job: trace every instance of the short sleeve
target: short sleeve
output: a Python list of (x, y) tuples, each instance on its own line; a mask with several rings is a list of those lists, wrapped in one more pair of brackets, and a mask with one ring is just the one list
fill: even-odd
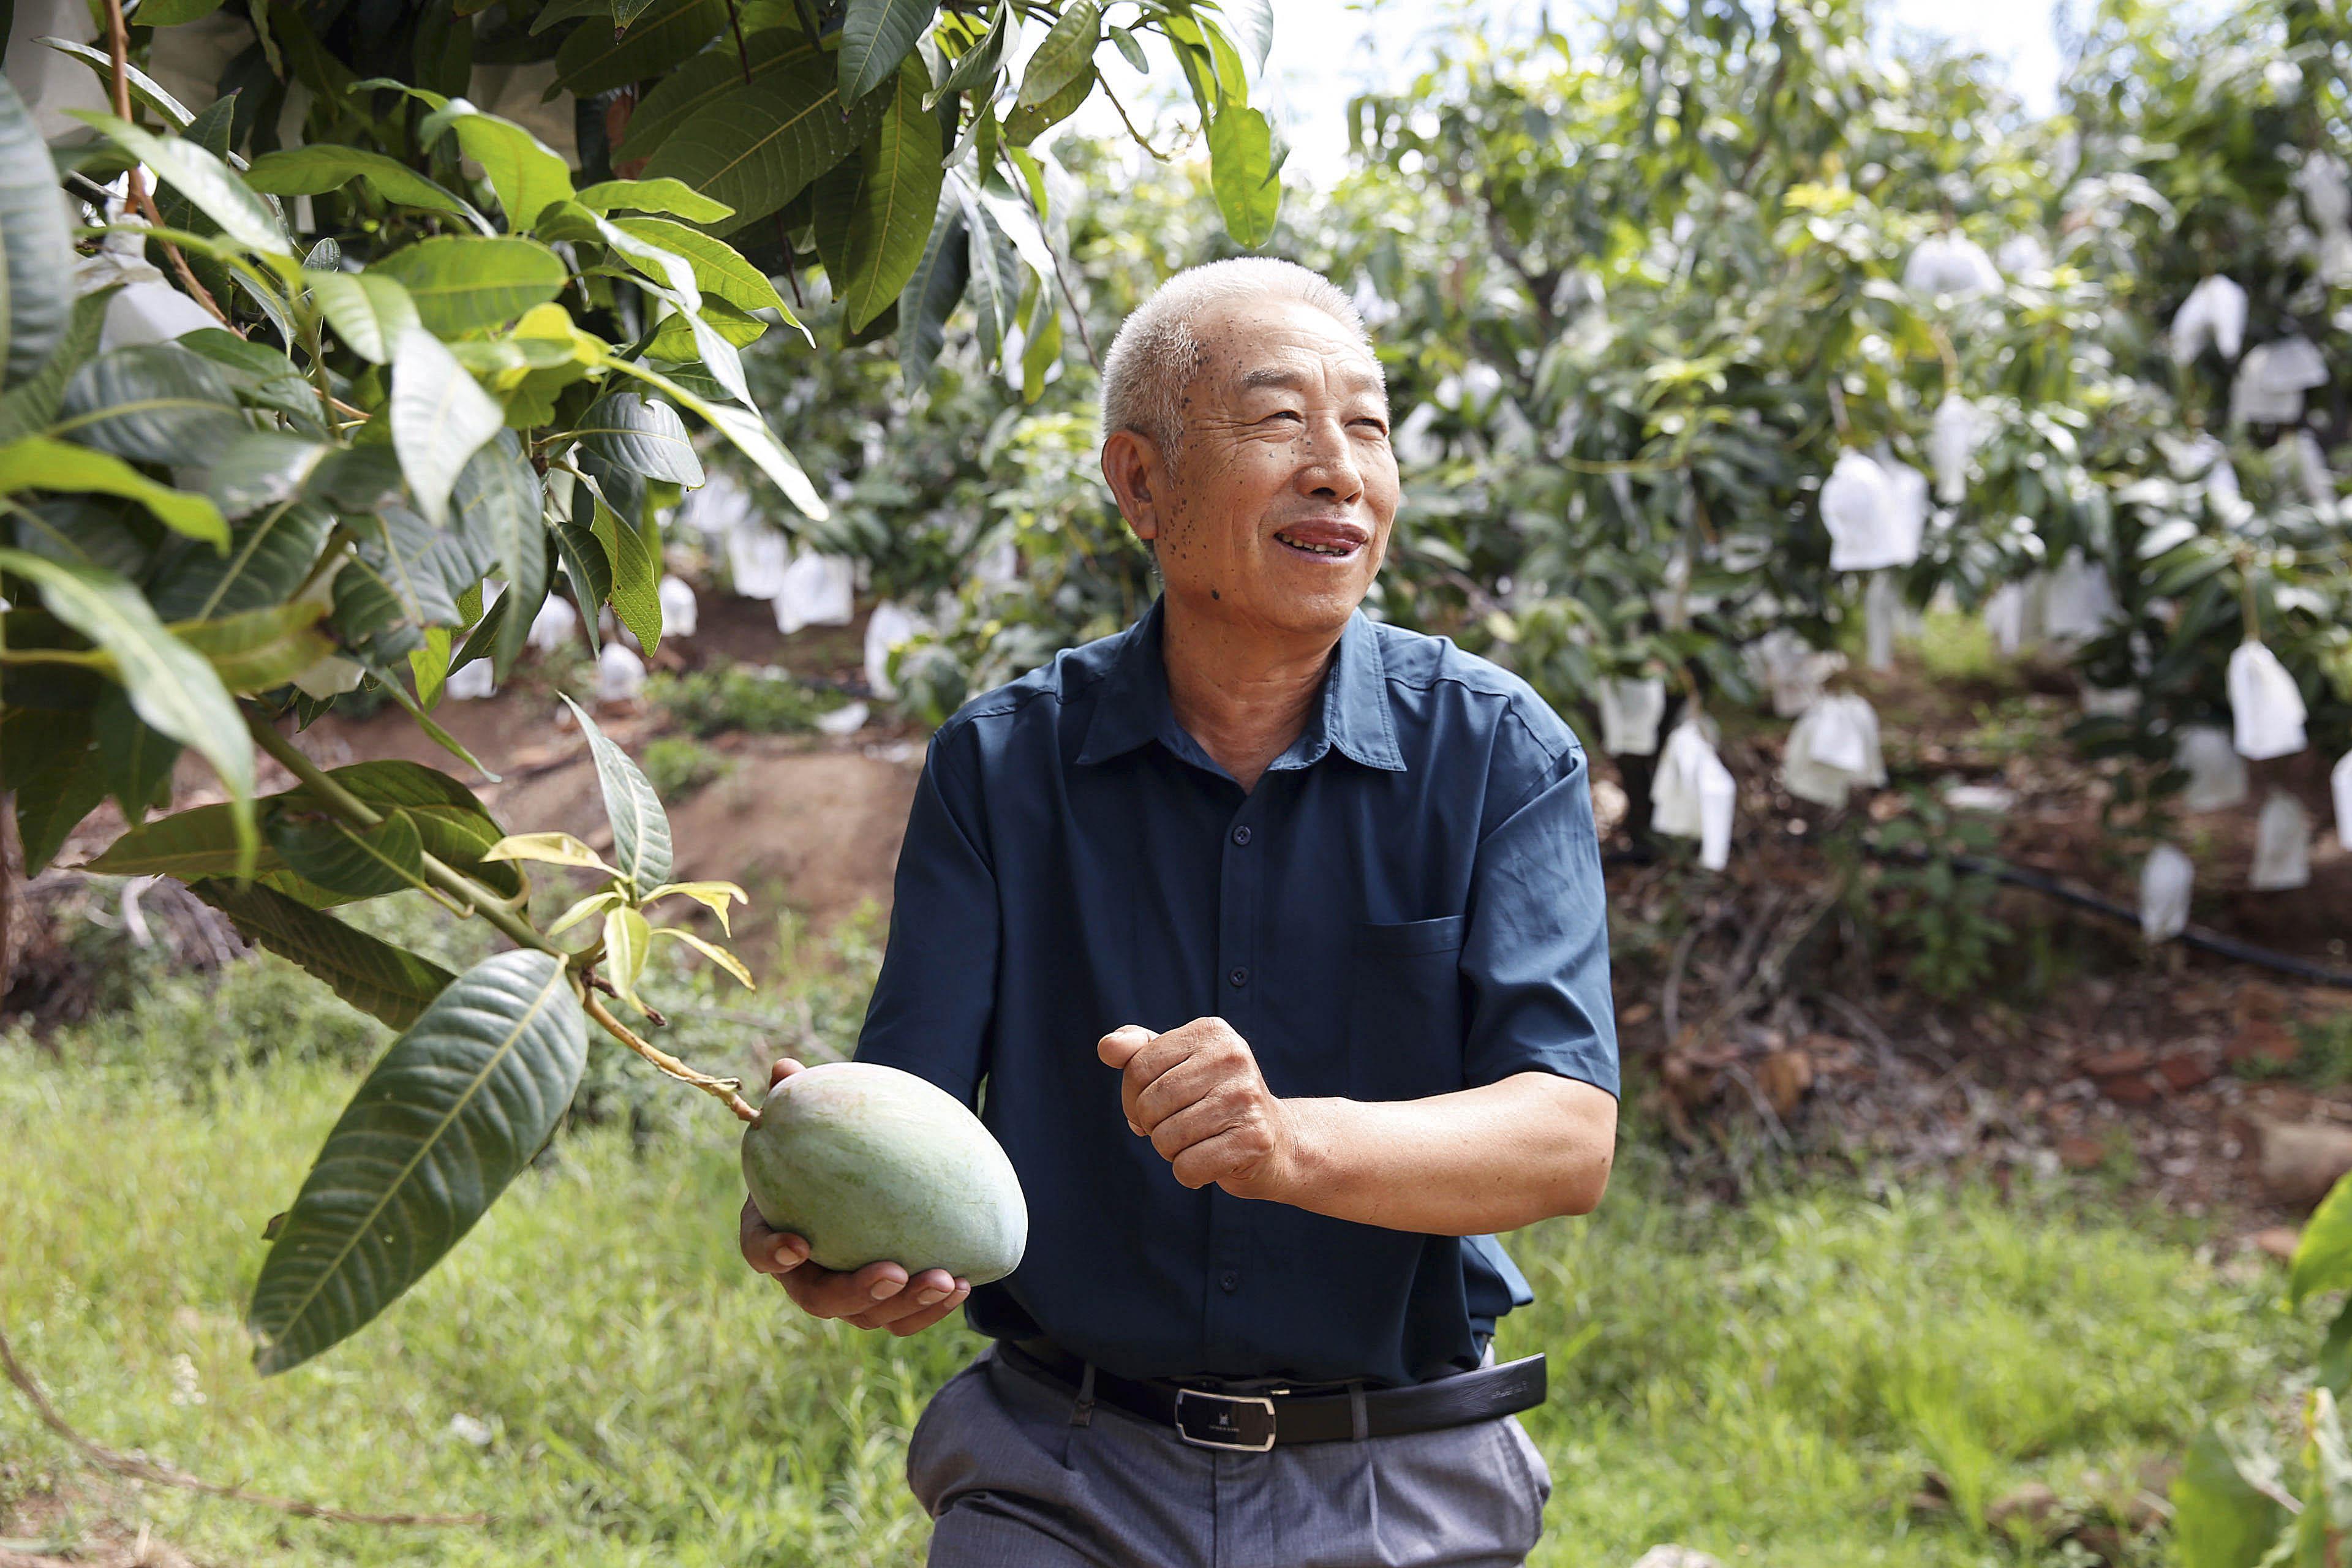
[(979, 824), (977, 772), (965, 751), (977, 738), (962, 728), (934, 735), (918, 786), (896, 872), (893, 908), (884, 960), (860, 1036), (856, 1059), (912, 1071), (974, 1107), (986, 1067), (1002, 925), (994, 875)]
[(1475, 857), (1461, 967), (1469, 1002), (1465, 1082), (1476, 1087), (1533, 1069), (1587, 1081), (1615, 1096), (1620, 1090), (1619, 1058), (1608, 963), (1605, 897), (1584, 752), (1572, 742), (1545, 767), (1530, 795), (1486, 832)]

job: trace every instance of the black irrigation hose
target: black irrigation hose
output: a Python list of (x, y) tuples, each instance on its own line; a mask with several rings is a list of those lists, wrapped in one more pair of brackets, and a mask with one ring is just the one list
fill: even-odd
[[(2352, 973), (2297, 958), (2190, 924), (2177, 938), (2185, 945), (2332, 987), (2352, 990)], [(2138, 911), (2069, 885), (2049, 873), (2014, 866), (1990, 858), (1963, 854), (1953, 857), (1953, 864), (1971, 872), (1990, 876), (2007, 884), (2021, 887), (2138, 928)], [(1924, 862), (1925, 856), (1916, 851), (1899, 858)], [(1884, 858), (1898, 858), (1886, 851), (1873, 850)]]
[[(2016, 866), (1988, 857), (1962, 854), (1952, 857), (1952, 863), (1965, 870), (2036, 892), (2137, 929), (2140, 926), (2138, 910), (2069, 885), (2052, 873)], [(2352, 972), (2331, 968), (2190, 924), (2177, 938), (2184, 945), (2335, 988), (2352, 990)], [(1605, 851), (1603, 866), (1652, 863), (1655, 853), (1639, 849)], [(1868, 852), (1877, 858), (1926, 865), (1929, 858), (1921, 850), (1898, 851), (1870, 846)]]

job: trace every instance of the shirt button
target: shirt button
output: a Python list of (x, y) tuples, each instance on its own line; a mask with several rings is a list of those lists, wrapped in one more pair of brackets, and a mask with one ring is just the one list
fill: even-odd
[(1219, 1276), (1219, 1284), (1222, 1289), (1229, 1293), (1235, 1291), (1238, 1288), (1241, 1279), (1236, 1270), (1225, 1270)]
[(1234, 845), (1245, 847), (1250, 843), (1253, 836), (1251, 828), (1246, 825), (1234, 826), (1231, 836)]
[(1245, 986), (1249, 976), (1249, 971), (1244, 967), (1236, 967), (1231, 971), (1228, 977), (1230, 985), (1237, 989)]

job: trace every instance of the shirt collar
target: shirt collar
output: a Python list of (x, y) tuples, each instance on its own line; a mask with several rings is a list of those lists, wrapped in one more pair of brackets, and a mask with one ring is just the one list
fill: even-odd
[[(1309, 766), (1334, 747), (1363, 765), (1392, 772), (1407, 771), (1398, 746), (1388, 695), (1385, 665), (1376, 627), (1360, 608), (1349, 616), (1309, 723), (1296, 742), (1270, 765), (1273, 770)], [(1102, 763), (1159, 738), (1177, 755), (1189, 757), (1200, 749), (1179, 730), (1169, 700), (1163, 652), (1164, 601), (1158, 600), (1125, 635), (1104, 681), (1076, 763), (1082, 766)]]

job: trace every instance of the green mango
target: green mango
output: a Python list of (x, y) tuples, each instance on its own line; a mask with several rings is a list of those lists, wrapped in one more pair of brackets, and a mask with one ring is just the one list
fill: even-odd
[(913, 1074), (880, 1065), (849, 1062), (811, 1067), (774, 1085), (742, 1139), (742, 1165), (753, 1203), (770, 1227), (800, 1236), (809, 1244), (811, 1259), (824, 1268), (850, 1272), (876, 1261), (896, 1261), (913, 1273), (939, 1268), (977, 1285), (1003, 1279), (1018, 1266), (1027, 1240), (1027, 1208), (1013, 1165), (982, 1123), (956, 1098)]

